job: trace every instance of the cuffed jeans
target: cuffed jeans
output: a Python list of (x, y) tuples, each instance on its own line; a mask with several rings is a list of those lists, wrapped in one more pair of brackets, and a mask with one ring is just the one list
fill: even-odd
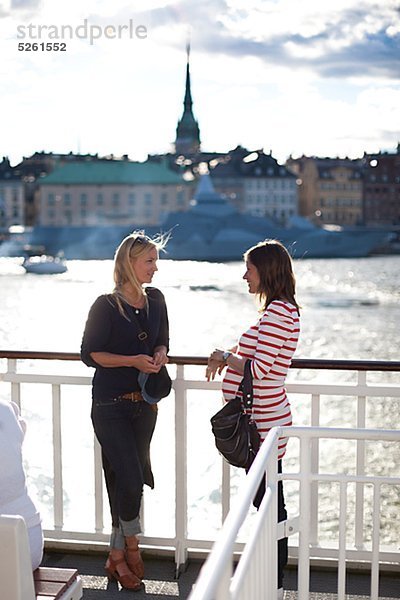
[(152, 487), (154, 483), (151, 468), (149, 451), (151, 439), (153, 434), (157, 417), (157, 411), (144, 401), (138, 402), (132, 402), (122, 399), (112, 399), (108, 401), (93, 402), (91, 415), (95, 433), (102, 450), (102, 460), (112, 519), (112, 526), (111, 547), (118, 548), (123, 547), (124, 536), (134, 535), (141, 532), (139, 515), (144, 482)]

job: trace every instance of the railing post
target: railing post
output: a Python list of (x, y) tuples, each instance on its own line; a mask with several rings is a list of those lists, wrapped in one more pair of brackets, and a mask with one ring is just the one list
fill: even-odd
[(101, 448), (99, 442), (94, 434), (94, 474), (95, 496), (95, 528), (96, 532), (102, 532), (104, 527), (103, 510), (103, 476), (102, 469)]
[(60, 385), (54, 384), (52, 386), (52, 401), (53, 423), (53, 461), (54, 483), (54, 524), (55, 530), (62, 530), (63, 526), (63, 488), (62, 465), (62, 446), (61, 423), (61, 406)]
[[(11, 382), (11, 399), (19, 408), (21, 411), (20, 385), (20, 382)], [(7, 374), (16, 374), (17, 370), (17, 359), (7, 359)]]
[(340, 485), (339, 524), (339, 544), (338, 563), (339, 561), (338, 570), (338, 600), (345, 600), (346, 578), (346, 542), (347, 506), (347, 483), (341, 480)]
[[(355, 504), (355, 547), (359, 549), (363, 548), (364, 544), (363, 534), (364, 512), (364, 484), (360, 483), (356, 483), (356, 487), (355, 491), (356, 495)], [(362, 477), (365, 473), (365, 440), (357, 440), (356, 445), (356, 474)], [(366, 396), (357, 396), (357, 428), (366, 428)], [(367, 373), (362, 371), (358, 371), (358, 386), (365, 386), (366, 384)]]
[(229, 600), (231, 596), (230, 592), (230, 588), (232, 567), (230, 561), (226, 566), (222, 575), (219, 582), (218, 587), (216, 591), (215, 600)]
[(300, 505), (299, 528), (299, 548), (298, 571), (298, 600), (308, 600), (309, 596), (309, 583), (310, 575), (309, 570), (310, 546), (310, 512), (311, 498), (310, 475), (311, 468), (310, 447), (310, 437), (300, 437)]
[(271, 506), (268, 512), (266, 527), (269, 534), (266, 541), (266, 555), (262, 557), (264, 564), (266, 564), (267, 577), (266, 588), (266, 598), (275, 598), (277, 591), (277, 574), (278, 552), (278, 529), (277, 525), (278, 521), (278, 503), (277, 499), (278, 487), (278, 476), (277, 472), (278, 462), (278, 448), (279, 438), (277, 438), (267, 462), (266, 471), (266, 484), (271, 490)]
[(175, 552), (176, 574), (178, 577), (180, 571), (185, 565), (187, 561), (187, 407), (186, 388), (184, 380), (184, 365), (178, 365), (174, 384), (175, 398), (175, 437), (176, 441), (175, 454), (175, 468), (176, 478), (175, 482), (176, 524), (176, 545)]
[(371, 581), (371, 592), (370, 594), (371, 600), (378, 600), (379, 594), (379, 554), (380, 532), (380, 505), (381, 487), (379, 483), (375, 481), (373, 491), (373, 511), (372, 534), (372, 548)]
[[(319, 486), (318, 481), (312, 481), (310, 485), (311, 485), (310, 524), (310, 543), (315, 547), (318, 543), (318, 492)], [(320, 426), (320, 394), (312, 394), (311, 401), (311, 426), (316, 427)], [(319, 438), (315, 438), (311, 440), (311, 469), (313, 473), (319, 472)]]
[(221, 482), (222, 490), (222, 523), (225, 521), (226, 517), (229, 512), (230, 508), (230, 467), (228, 462), (222, 459), (222, 484)]

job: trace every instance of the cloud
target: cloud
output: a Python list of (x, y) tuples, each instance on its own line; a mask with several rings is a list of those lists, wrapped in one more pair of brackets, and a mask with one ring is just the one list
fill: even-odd
[(0, 18), (5, 18), (14, 16), (17, 14), (25, 12), (29, 12), (34, 15), (42, 6), (42, 0), (9, 0), (6, 5), (0, 5)]
[(41, 4), (41, 0), (11, 0), (11, 9), (26, 9), (39, 8)]
[(306, 68), (312, 70), (321, 78), (366, 76), (398, 78), (400, 71), (400, 15), (397, 3), (389, 0), (380, 5), (368, 0), (352, 5), (351, 1), (340, 4), (335, 8), (330, 8), (311, 1), (299, 3), (288, 0), (272, 3), (267, 1), (263, 3), (249, 2), (249, 7), (227, 0), (205, 0), (201, 3), (191, 4), (180, 0), (150, 11), (152, 29), (188, 25), (192, 26), (193, 45), (198, 50), (208, 53), (219, 53), (238, 58), (249, 56), (257, 57), (266, 63), (289, 68)]

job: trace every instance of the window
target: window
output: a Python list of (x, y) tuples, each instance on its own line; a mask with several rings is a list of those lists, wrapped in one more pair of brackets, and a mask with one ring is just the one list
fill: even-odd
[(102, 193), (98, 193), (96, 198), (96, 202), (98, 206), (102, 206), (104, 204), (104, 200), (103, 195)]
[(165, 205), (168, 204), (168, 196), (166, 192), (162, 192), (160, 197), (160, 201), (161, 205)]
[[(150, 193), (145, 193), (144, 198), (144, 202), (146, 206), (151, 206), (152, 204), (152, 194)], [(146, 216), (148, 216), (147, 214), (146, 212)]]
[(118, 193), (114, 193), (112, 197), (112, 205), (115, 207), (119, 206), (120, 202), (120, 194)]
[(178, 190), (176, 196), (178, 206), (183, 206), (184, 204), (184, 195), (183, 190)]
[(80, 202), (82, 206), (86, 206), (87, 204), (87, 195), (86, 193), (82, 193), (80, 196)]
[(49, 193), (47, 197), (47, 200), (48, 206), (54, 206), (55, 202), (55, 195), (53, 193)]
[(135, 194), (133, 193), (129, 193), (128, 196), (128, 203), (130, 206), (134, 206), (135, 204)]
[[(66, 206), (70, 206), (71, 202), (71, 200), (70, 193), (65, 193), (64, 196), (64, 203)], [(66, 212), (68, 212), (67, 210)]]

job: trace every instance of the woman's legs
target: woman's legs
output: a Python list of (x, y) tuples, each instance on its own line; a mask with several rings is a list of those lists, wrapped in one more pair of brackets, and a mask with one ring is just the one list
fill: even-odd
[[(144, 402), (136, 403), (122, 402), (111, 406), (94, 406), (92, 414), (93, 423), (97, 437), (102, 447), (102, 459), (112, 518), (112, 530), (110, 542), (110, 555), (105, 568), (110, 572), (118, 562), (118, 575), (126, 578), (130, 572), (133, 578), (142, 578), (144, 574), (143, 564), (138, 547), (137, 535), (141, 531), (139, 515), (143, 486), (144, 482), (152, 484), (152, 478), (149, 455), (149, 448), (157, 417), (157, 412)], [(125, 549), (129, 567), (125, 562)]]
[[(118, 529), (122, 521), (129, 523), (139, 518), (141, 499), (144, 480), (144, 472), (149, 469), (149, 447), (156, 420), (156, 412), (144, 402), (132, 403), (123, 399), (119, 404), (94, 406), (92, 417), (95, 432), (102, 448), (103, 466), (110, 505), (113, 527)], [(140, 532), (140, 523), (136, 520), (135, 533)]]

